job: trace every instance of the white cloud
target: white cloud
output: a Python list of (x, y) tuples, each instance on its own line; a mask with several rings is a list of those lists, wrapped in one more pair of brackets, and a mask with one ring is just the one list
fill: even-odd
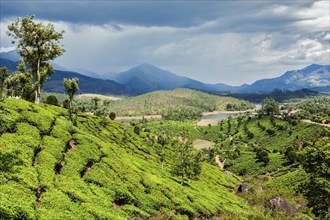
[(316, 31), (321, 31), (328, 30), (329, 32), (330, 20), (330, 16), (329, 12), (330, 8), (330, 1), (318, 1), (313, 4), (311, 8), (307, 8), (300, 10), (295, 11), (294, 15), (301, 20), (295, 23), (294, 25), (304, 30), (309, 31), (311, 30)]

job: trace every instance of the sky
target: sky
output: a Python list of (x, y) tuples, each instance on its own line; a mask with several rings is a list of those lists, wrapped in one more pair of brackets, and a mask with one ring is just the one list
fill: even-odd
[(56, 63), (70, 70), (87, 70), (100, 74), (108, 74), (127, 70), (142, 63), (149, 63), (177, 74), (208, 83), (223, 83), (231, 85), (239, 85), (245, 83), (252, 83), (259, 79), (276, 77), (288, 70), (300, 69), (314, 63), (326, 65), (330, 63), (330, 1), (300, 0), (263, 0), (173, 1), (105, 1), (90, 1), (86, 0), (72, 1), (27, 0), (23, 1), (11, 0), (0, 0), (0, 22), (1, 52), (8, 51), (15, 48), (10, 37), (6, 35), (7, 27), (15, 18), (35, 14), (37, 20), (46, 23), (50, 22), (54, 24), (57, 31), (65, 30), (62, 42), (66, 51), (63, 55), (55, 60)]

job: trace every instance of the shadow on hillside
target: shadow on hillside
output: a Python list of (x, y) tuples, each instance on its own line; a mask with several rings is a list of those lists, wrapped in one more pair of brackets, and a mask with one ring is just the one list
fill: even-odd
[(6, 153), (0, 153), (0, 170), (3, 172), (14, 172), (18, 171), (14, 168), (17, 166), (23, 165), (23, 161), (19, 157), (20, 152), (16, 150), (17, 151), (14, 151)]

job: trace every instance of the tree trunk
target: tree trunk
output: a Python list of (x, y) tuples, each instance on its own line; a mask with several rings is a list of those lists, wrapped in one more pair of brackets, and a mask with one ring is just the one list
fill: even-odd
[(37, 87), (35, 91), (35, 104), (39, 105), (40, 103), (41, 90), (40, 81), (41, 80), (40, 73), (40, 58), (38, 59), (37, 68)]
[(164, 146), (162, 146), (162, 169), (163, 171), (164, 163), (164, 154), (165, 154), (164, 150)]

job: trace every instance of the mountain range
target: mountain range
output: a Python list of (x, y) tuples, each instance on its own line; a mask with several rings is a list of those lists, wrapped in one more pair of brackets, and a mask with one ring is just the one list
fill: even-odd
[[(257, 81), (250, 85), (246, 84), (239, 86), (232, 86), (220, 83), (216, 84), (209, 84), (174, 74), (174, 73), (164, 70), (150, 64), (142, 64), (123, 72), (107, 75), (105, 79), (98, 78), (100, 75), (93, 77), (84, 75), (80, 73), (66, 70), (58, 65), (54, 64), (55, 73), (51, 75), (49, 80), (45, 82), (43, 87), (45, 91), (54, 92), (64, 92), (62, 83), (64, 78), (71, 78), (75, 77), (79, 78), (80, 93), (89, 93), (127, 95), (137, 95), (159, 90), (170, 90), (178, 88), (188, 88), (208, 92), (224, 92), (247, 93), (270, 93), (275, 89), (295, 91), (305, 88), (317, 91), (330, 91), (330, 66), (326, 65), (312, 64), (300, 70), (291, 70), (278, 77), (270, 79), (262, 79)], [(8, 52), (6, 53), (0, 53), (0, 67), (6, 66), (11, 73), (16, 70), (18, 56), (13, 53)]]

